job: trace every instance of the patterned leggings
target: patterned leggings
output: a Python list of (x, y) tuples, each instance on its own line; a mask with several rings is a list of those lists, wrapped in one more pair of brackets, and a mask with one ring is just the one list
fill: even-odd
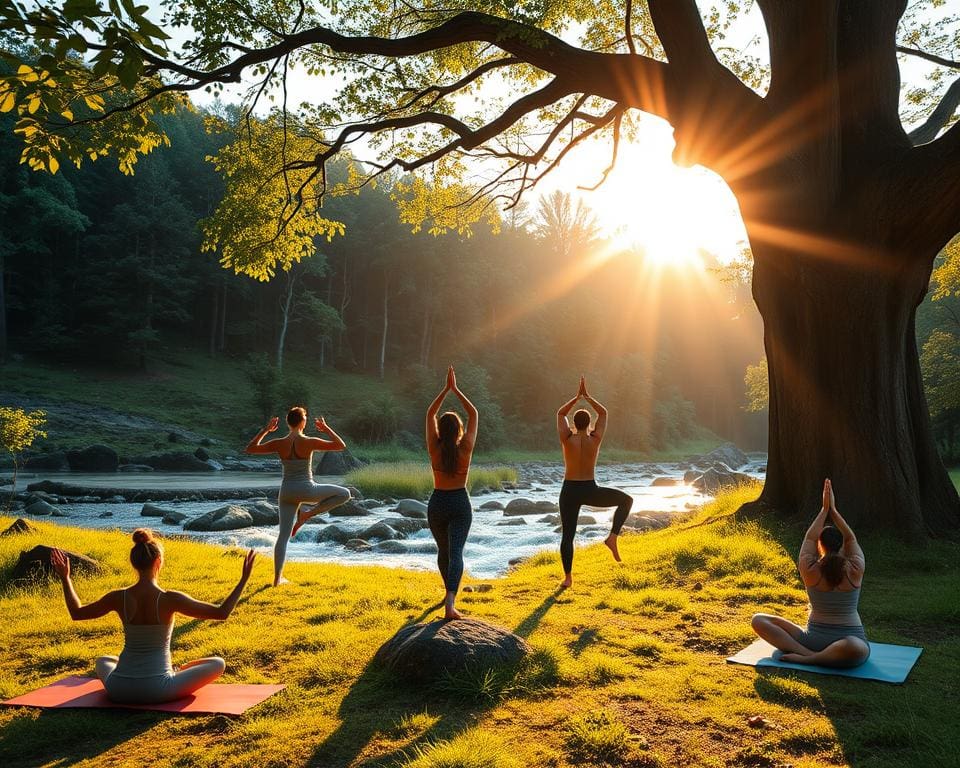
[(463, 551), (472, 521), (472, 510), (469, 496), (466, 489), (448, 490), (439, 490), (435, 489), (429, 500), (427, 513), (429, 526), (438, 546), (438, 567), (447, 590), (454, 593), (458, 590), (464, 569)]

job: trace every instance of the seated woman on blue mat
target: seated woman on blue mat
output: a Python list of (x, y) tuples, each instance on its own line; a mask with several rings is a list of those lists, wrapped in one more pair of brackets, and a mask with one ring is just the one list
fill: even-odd
[(148, 529), (137, 529), (133, 534), (134, 545), (130, 553), (130, 561), (139, 576), (137, 582), (128, 588), (109, 592), (94, 602), (83, 605), (75, 592), (70, 577), (70, 563), (66, 554), (56, 548), (51, 553), (51, 563), (62, 584), (68, 610), (73, 621), (100, 618), (113, 610), (120, 616), (124, 631), (124, 648), (119, 656), (101, 656), (96, 661), (96, 673), (112, 702), (131, 704), (157, 704), (185, 697), (220, 677), (226, 667), (221, 657), (209, 657), (187, 663), (175, 670), (171, 662), (170, 645), (175, 613), (199, 619), (225, 620), (232, 612), (249, 578), (255, 559), (255, 552), (251, 549), (244, 558), (240, 580), (225, 600), (218, 605), (196, 600), (182, 592), (162, 590), (158, 583), (158, 575), (163, 563), (163, 548)]
[[(757, 634), (782, 652), (780, 659), (785, 662), (847, 668), (859, 666), (867, 660), (871, 652), (857, 609), (865, 566), (864, 554), (852, 530), (837, 510), (830, 479), (824, 481), (822, 508), (806, 533), (799, 552), (798, 567), (810, 601), (809, 619), (805, 629), (780, 617), (764, 614), (753, 615), (752, 626)], [(826, 525), (828, 515), (835, 525)]]

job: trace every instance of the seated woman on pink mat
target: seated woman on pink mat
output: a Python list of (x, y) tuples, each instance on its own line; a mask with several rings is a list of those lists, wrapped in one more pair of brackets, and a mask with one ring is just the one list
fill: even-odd
[(218, 605), (195, 600), (185, 593), (160, 589), (158, 575), (163, 563), (163, 548), (148, 529), (137, 529), (133, 534), (134, 545), (130, 553), (130, 561), (139, 576), (137, 582), (128, 588), (109, 592), (93, 602), (83, 606), (71, 583), (69, 559), (64, 552), (54, 549), (51, 554), (51, 563), (62, 584), (68, 610), (73, 621), (100, 618), (113, 610), (120, 616), (125, 634), (124, 648), (119, 656), (101, 656), (96, 661), (96, 673), (111, 700), (120, 703), (157, 704), (187, 696), (220, 677), (226, 667), (221, 657), (210, 657), (190, 662), (175, 670), (171, 663), (170, 646), (175, 613), (199, 619), (225, 620), (232, 612), (249, 578), (256, 555), (252, 549), (245, 556), (240, 580), (228, 597)]

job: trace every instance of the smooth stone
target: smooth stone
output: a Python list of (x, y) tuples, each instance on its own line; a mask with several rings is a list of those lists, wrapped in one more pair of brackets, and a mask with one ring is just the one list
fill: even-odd
[(402, 554), (408, 551), (405, 544), (398, 540), (385, 540), (380, 542), (373, 547), (374, 551), (392, 554)]
[(674, 486), (678, 484), (678, 481), (674, 478), (660, 476), (662, 477), (655, 477), (651, 483), (651, 487), (655, 487)]
[(344, 544), (355, 537), (355, 533), (344, 529), (334, 524), (327, 526), (320, 531), (315, 539), (317, 543), (334, 542), (340, 544)]
[(206, 462), (199, 459), (191, 453), (184, 451), (174, 451), (165, 453), (134, 457), (131, 461), (136, 464), (145, 464), (156, 470), (172, 472), (206, 472), (213, 471), (211, 466)]
[(101, 513), (97, 517), (101, 519), (108, 518), (115, 516), (113, 512), (108, 510)]
[(38, 498), (37, 500), (27, 505), (25, 511), (28, 514), (36, 516), (49, 516), (53, 515), (57, 508), (51, 504)]
[(512, 526), (527, 525), (526, 521), (521, 517), (515, 517), (510, 519), (501, 521), (496, 524), (498, 526)]
[(195, 457), (202, 461), (207, 461), (211, 459), (210, 454), (202, 447), (198, 447), (194, 452)]
[(599, 522), (594, 517), (587, 515), (580, 515), (578, 518), (577, 525), (595, 525)]
[(254, 525), (261, 526), (279, 525), (279, 512), (277, 507), (270, 503), (264, 500), (257, 500), (243, 506), (251, 516)]
[(184, 525), (184, 530), (209, 531), (219, 531), (240, 529), (254, 525), (253, 518), (247, 509), (237, 505), (227, 505), (211, 511), (205, 514), (187, 521)]
[(400, 533), (384, 522), (380, 521), (370, 526), (358, 534), (357, 538), (370, 542), (371, 539), (382, 540), (391, 540), (405, 538), (404, 534)]
[(368, 542), (358, 538), (351, 538), (343, 544), (345, 548), (352, 551), (366, 551), (372, 549), (372, 546)]
[(186, 520), (188, 516), (181, 512), (172, 510), (163, 516), (161, 522), (170, 525), (178, 525)]
[(555, 514), (550, 514), (538, 519), (536, 522), (540, 523), (544, 523), (556, 525), (560, 524), (561, 520), (559, 515)]
[(390, 517), (384, 518), (379, 522), (384, 523), (395, 530), (405, 534), (411, 534), (429, 527), (428, 521), (419, 519), (404, 517)]
[(427, 509), (427, 505), (419, 500), (405, 498), (397, 502), (395, 511), (401, 515), (406, 517), (410, 517), (422, 519), (426, 519)]
[(77, 472), (116, 472), (119, 465), (119, 458), (117, 452), (108, 446), (97, 444), (82, 449), (67, 451), (66, 456), (70, 469)]
[(517, 498), (511, 500), (506, 506), (503, 511), (505, 516), (512, 516), (519, 515), (534, 514), (540, 511), (534, 502), (525, 498)]
[(315, 471), (318, 475), (344, 475), (353, 470), (364, 465), (351, 454), (347, 448), (341, 451), (324, 451)]
[(163, 508), (151, 503), (145, 503), (142, 507), (140, 514), (145, 517), (163, 517), (173, 512), (174, 510), (167, 508)]
[(721, 490), (726, 488), (733, 487), (745, 483), (751, 482), (752, 478), (748, 475), (736, 472), (720, 472), (712, 468), (709, 469), (693, 482), (693, 486), (703, 493), (714, 495)]
[(436, 621), (403, 627), (376, 652), (372, 663), (385, 669), (399, 680), (416, 683), (429, 683), (447, 676), (460, 674), (468, 670), (473, 674), (478, 670), (514, 667), (529, 653), (530, 647), (524, 639), (506, 630), (476, 619), (466, 618), (452, 621)]
[(381, 502), (376, 499), (365, 499), (360, 501), (359, 500), (359, 504), (369, 511), (376, 508), (382, 506)]
[(504, 507), (503, 503), (497, 500), (489, 500), (480, 505), (480, 509), (493, 510), (502, 510)]
[(55, 451), (50, 453), (37, 455), (27, 458), (23, 465), (25, 469), (32, 470), (61, 471), (66, 471), (70, 469), (70, 465), (65, 451)]
[(372, 513), (361, 505), (359, 501), (352, 499), (336, 507), (329, 511), (328, 514), (333, 517), (349, 517), (368, 516)]
[(123, 472), (150, 472), (154, 471), (154, 467), (143, 464), (139, 464), (130, 463), (126, 464), (122, 464), (118, 466), (118, 471)]

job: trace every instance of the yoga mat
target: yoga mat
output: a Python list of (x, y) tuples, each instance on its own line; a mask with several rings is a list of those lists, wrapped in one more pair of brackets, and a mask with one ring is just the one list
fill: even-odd
[(120, 704), (109, 701), (100, 681), (95, 678), (75, 676), (70, 676), (44, 687), (0, 703), (13, 706), (31, 706), (45, 708), (123, 708), (191, 714), (200, 713), (219, 713), (239, 715), (286, 687), (282, 685), (227, 684), (211, 684), (203, 687), (190, 696), (170, 702), (157, 704)]
[(867, 661), (858, 667), (846, 669), (790, 663), (778, 660), (779, 652), (764, 640), (758, 639), (734, 656), (727, 658), (727, 662), (758, 667), (775, 667), (821, 674), (866, 679), (899, 684), (904, 682), (922, 652), (922, 648), (870, 642), (871, 654)]

